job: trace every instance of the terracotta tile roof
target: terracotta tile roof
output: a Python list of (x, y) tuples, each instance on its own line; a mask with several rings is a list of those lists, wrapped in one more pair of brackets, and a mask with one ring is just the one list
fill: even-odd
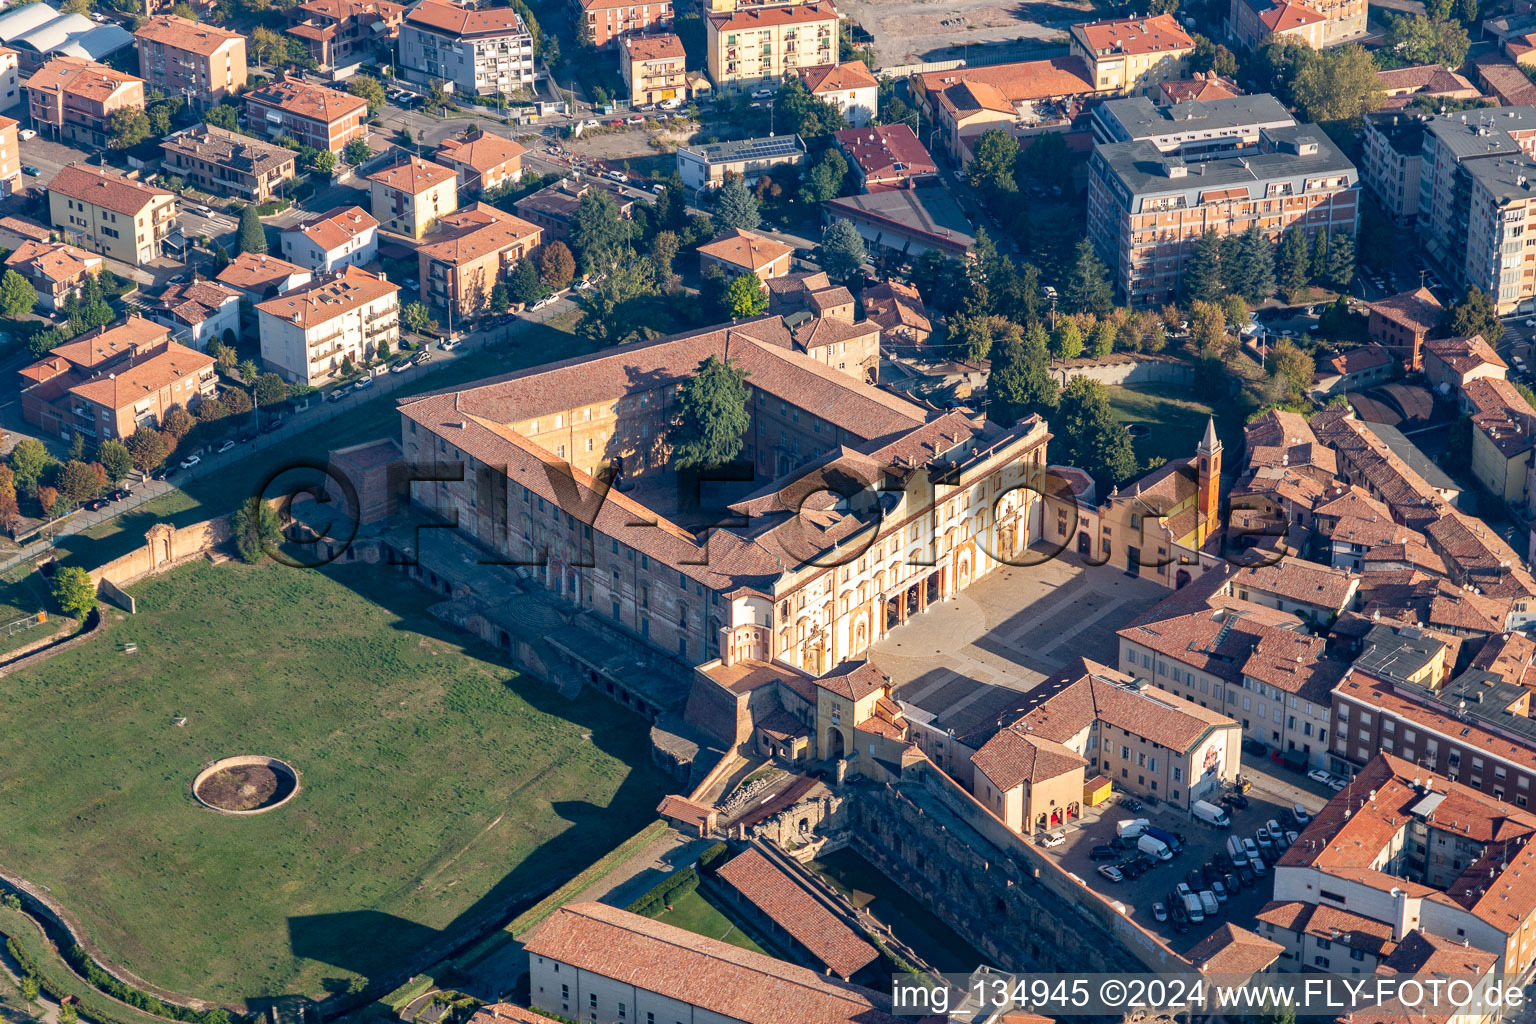
[(330, 279), (309, 284), (257, 305), (256, 309), (306, 328), (328, 322), (347, 312), (399, 291), (399, 287), (377, 275), (349, 265), (341, 273)]
[(1428, 93), (1433, 95), (1463, 91), (1473, 93), (1477, 91), (1470, 81), (1438, 64), (1431, 64), (1380, 71), (1376, 73), (1377, 80), (1388, 93)]
[(882, 672), (871, 662), (867, 660), (845, 661), (815, 680), (817, 685), (849, 700), (857, 701), (875, 692), (886, 689), (890, 686), (890, 677)]
[(1393, 322), (1415, 331), (1429, 331), (1435, 328), (1444, 310), (1443, 306), (1428, 289), (1421, 287), (1412, 291), (1404, 292), (1366, 304), (1370, 310)]
[(553, 1019), (528, 1009), (508, 1003), (497, 1003), (481, 1007), (469, 1020), (467, 1024), (558, 1024)]
[(824, 0), (790, 6), (760, 7), (743, 7), (731, 12), (712, 13), (708, 15), (709, 24), (717, 31), (753, 31), (787, 25), (801, 25), (822, 22), (837, 22), (838, 15), (832, 4)]
[(622, 41), (630, 60), (634, 62), (642, 62), (667, 59), (683, 59), (686, 55), (681, 38), (672, 32), (652, 34), (625, 36)]
[(1331, 610), (1341, 610), (1351, 600), (1359, 580), (1347, 571), (1292, 559), (1282, 565), (1254, 566), (1239, 569), (1231, 576), (1234, 590), (1248, 589)]
[(1287, 447), (1307, 443), (1317, 443), (1317, 438), (1303, 415), (1273, 408), (1247, 424), (1244, 429), (1247, 446)]
[(1513, 385), (1501, 377), (1480, 377), (1463, 384), (1462, 398), (1466, 406), (1470, 407), (1472, 425), (1507, 459), (1523, 454), (1536, 446), (1536, 412)]
[(839, 130), (833, 134), (839, 147), (867, 178), (886, 178), (899, 175), (904, 177), (938, 173), (933, 158), (917, 138), (910, 126), (903, 123), (894, 125), (871, 125), (864, 128)]
[(517, 11), (510, 7), (489, 8), (472, 10), (441, 0), (424, 0), (406, 15), (405, 22), (459, 37), (524, 34), (528, 31)]
[(1351, 483), (1363, 484), (1391, 508), (1395, 517), (1420, 530), (1440, 518), (1447, 507), (1438, 492), (1346, 407), (1331, 406), (1311, 417), (1310, 426), (1319, 439), (1337, 452), (1345, 478)]
[(685, 822), (706, 828), (711, 816), (715, 813), (713, 809), (678, 795), (673, 794), (665, 796), (657, 809), (657, 813), (662, 817)]
[(1465, 374), (1484, 364), (1507, 370), (1508, 366), (1491, 346), (1479, 334), (1464, 338), (1430, 339), (1424, 343), (1425, 354), (1432, 354), (1457, 374)]
[(161, 197), (168, 197), (174, 200), (175, 193), (96, 168), (78, 164), (72, 164), (62, 168), (49, 184), (49, 191), (117, 213), (135, 217), (154, 200)]
[(217, 280), (230, 287), (252, 292), (261, 292), (266, 288), (297, 274), (310, 274), (307, 269), (268, 254), (242, 253), (233, 259), (227, 267), (217, 275)]
[(137, 39), (157, 43), (166, 47), (207, 56), (213, 55), (233, 40), (238, 40), (243, 44), (246, 38), (240, 34), (209, 24), (196, 22), (171, 14), (158, 14), (151, 17), (133, 33)]
[(367, 101), (359, 97), (285, 75), (283, 78), (247, 92), (244, 96), (248, 103), (258, 103), (299, 117), (330, 124), (353, 115), (366, 115)]
[(118, 358), (128, 353), (140, 351), (170, 338), (170, 329), (142, 317), (131, 315), (120, 322), (90, 331), (52, 350), (51, 357), (65, 360), (70, 366), (87, 369)]
[(1171, 14), (1160, 14), (1152, 17), (1109, 20), (1072, 26), (1072, 35), (1082, 42), (1089, 51), (1099, 56), (1114, 54), (1137, 55), (1169, 51), (1192, 50), (1194, 41)]
[(1390, 509), (1383, 503), (1372, 497), (1362, 488), (1351, 486), (1340, 494), (1318, 505), (1314, 510), (1314, 516), (1330, 518), (1336, 521), (1346, 518), (1368, 519), (1373, 518), (1390, 518), (1391, 514)]
[(99, 102), (104, 102), (125, 86), (136, 83), (142, 87), (144, 80), (99, 63), (84, 58), (71, 56), (56, 56), (40, 67), (23, 85), (27, 89), (65, 94)]
[(323, 250), (329, 252), (340, 248), (355, 238), (377, 228), (379, 222), (361, 207), (354, 206), (349, 208), (337, 208), (322, 214), (318, 218), (292, 230), (298, 230)]
[(1281, 33), (1328, 20), (1324, 15), (1306, 5), (1285, 0), (1280, 0), (1275, 5), (1259, 14), (1259, 20), (1272, 33)]
[(1119, 630), (1119, 636), (1188, 667), (1239, 685), (1247, 675), (1281, 690), (1315, 702), (1324, 701), (1348, 665), (1327, 655), (1325, 639), (1266, 621), (1264, 616), (1244, 610), (1204, 608), (1181, 615), (1156, 619)]
[(817, 94), (878, 87), (878, 82), (866, 64), (857, 59), (846, 63), (810, 66), (797, 69), (797, 73), (805, 83), (810, 92)]
[(489, 132), (482, 131), (472, 137), (462, 140), (449, 138), (443, 141), (438, 151), (439, 158), (454, 165), (466, 167), (481, 173), (492, 171), (524, 155), (527, 150), (515, 141)]
[(595, 903), (577, 903), (560, 908), (528, 937), (524, 946), (534, 956), (543, 956), (707, 1010), (718, 1016), (754, 1024), (900, 1024), (900, 1019), (876, 1008), (871, 993), (850, 985), (832, 982), (811, 971), (659, 922)]
[(1089, 765), (1086, 760), (1062, 744), (1029, 734), (1017, 725), (1001, 730), (987, 740), (971, 758), (972, 766), (983, 773), (1004, 794), (1025, 782), (1031, 785), (1067, 774)]
[(1096, 86), (1086, 65), (1080, 57), (1063, 57), (1050, 59), (981, 67), (967, 67), (916, 76), (923, 90), (942, 97), (947, 103), (949, 90), (962, 83), (990, 87), (989, 97), (1000, 97), (1006, 111), (1012, 111), (1015, 103), (1031, 100), (1095, 93)]
[(1203, 75), (1197, 73), (1193, 78), (1162, 83), (1160, 89), (1167, 103), (1178, 103), (1192, 101), (1205, 101), (1230, 98), (1242, 95), (1241, 89), (1231, 80), (1219, 76), (1212, 70)]
[(736, 856), (717, 871), (717, 878), (754, 906), (836, 974), (846, 979), (879, 957), (877, 950), (836, 916), (791, 877), (753, 847)]
[(792, 247), (753, 232), (737, 228), (698, 248), (698, 252), (711, 257), (758, 273), (793, 251)]
[(163, 293), (153, 301), (153, 307), (166, 312), (183, 322), (192, 325), (201, 323), (215, 315), (228, 304), (239, 300), (240, 293), (214, 281), (193, 281), (167, 287)]
[(1383, 347), (1377, 344), (1368, 344), (1349, 349), (1327, 361), (1327, 366), (1337, 375), (1347, 375), (1360, 373), (1386, 366), (1392, 362), (1392, 358)]
[(530, 239), (536, 239), (543, 229), (536, 225), (484, 203), (478, 202), (439, 218), (435, 230), (423, 239), (418, 251), (432, 259), (455, 266), (526, 243), (531, 245)]
[(290, 173), (296, 161), (296, 152), (278, 145), (265, 143), (250, 136), (209, 125), (204, 124), (169, 137), (161, 142), (161, 148), (171, 153), (182, 153), (189, 157), (254, 175), (260, 175), (286, 167)]
[(165, 341), (154, 349), (152, 354), (126, 365), (115, 363), (99, 372), (92, 378), (69, 388), (70, 393), (104, 407), (115, 410), (131, 406), (147, 395), (154, 394), (183, 378), (195, 378), (213, 367), (215, 362), (212, 357), (172, 341)]
[(1314, 905), (1297, 901), (1270, 901), (1255, 914), (1255, 919), (1260, 922), (1270, 924), (1276, 928), (1291, 931), (1299, 931), (1303, 929)]
[(1427, 526), (1424, 531), (1433, 549), (1445, 560), (1455, 582), (1473, 585), (1484, 595), (1509, 597), (1536, 596), (1536, 583), (1523, 567), (1521, 558), (1507, 542), (1484, 523), (1453, 509), (1448, 509), (1441, 517)]
[(1335, 942), (1351, 949), (1356, 949), (1378, 957), (1388, 955), (1394, 951), (1396, 944), (1393, 938), (1393, 926), (1347, 910), (1324, 904), (1316, 904), (1301, 930), (1305, 934)]
[(882, 330), (893, 331), (905, 328), (927, 332), (933, 329), (920, 295), (915, 288), (891, 280), (867, 289), (864, 293), (866, 317), (880, 326)]
[(63, 242), (51, 243), (28, 239), (5, 259), (5, 265), (33, 278), (44, 278), (58, 282), (72, 281), (89, 270), (100, 268), (103, 262), (103, 257)]
[(1536, 659), (1536, 642), (1522, 632), (1507, 632), (1489, 638), (1470, 663), (1470, 668), (1485, 670), (1513, 685), (1524, 685)]
[(1414, 929), (1408, 933), (1378, 968), (1378, 973), (1394, 973), (1457, 976), (1472, 974), (1486, 974), (1495, 966), (1499, 958), (1496, 954), (1470, 946), (1462, 942)]
[(1190, 950), (1186, 956), (1202, 973), (1253, 975), (1265, 970), (1278, 959), (1284, 947), (1247, 929), (1225, 922), (1212, 933)]
[(405, 5), (384, 0), (310, 0), (300, 5), (298, 9), (311, 14), (323, 16), (339, 21), (343, 21), (365, 15), (375, 14), (387, 21), (398, 20), (406, 10)]
[(376, 171), (368, 175), (368, 179), (409, 195), (418, 195), (439, 184), (457, 177), (456, 170), (419, 158), (410, 158), (402, 163)]

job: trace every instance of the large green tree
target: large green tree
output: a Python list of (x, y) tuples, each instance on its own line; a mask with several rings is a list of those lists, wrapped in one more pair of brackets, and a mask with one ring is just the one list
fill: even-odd
[(42, 442), (34, 438), (22, 438), (14, 447), (8, 458), (8, 464), (14, 476), (14, 485), (20, 493), (30, 496), (35, 494), (41, 481), (43, 474), (57, 461)]
[(125, 445), (119, 440), (110, 438), (102, 441), (96, 453), (97, 461), (101, 463), (111, 482), (116, 483), (125, 478), (133, 468), (132, 457)]
[(726, 312), (733, 319), (741, 319), (759, 316), (766, 312), (768, 300), (761, 281), (755, 273), (749, 272), (734, 276), (726, 287), (723, 297), (723, 304)]
[(1085, 238), (1077, 243), (1073, 261), (1068, 271), (1061, 299), (1068, 313), (1091, 312), (1099, 316), (1107, 314), (1113, 307), (1113, 292), (1105, 266), (1097, 257), (1090, 242)]
[(1350, 44), (1318, 53), (1299, 68), (1290, 89), (1290, 98), (1307, 122), (1324, 122), (1352, 120), (1379, 109), (1384, 99), (1384, 90), (1376, 75), (1378, 68), (1371, 53), (1358, 44)]
[(1184, 299), (1211, 302), (1219, 300), (1225, 291), (1222, 263), (1223, 246), (1221, 237), (1213, 230), (1207, 229), (1197, 241), (1189, 259), (1184, 265), (1181, 280)]
[(15, 270), (6, 270), (0, 278), (0, 313), (9, 317), (17, 317), (32, 311), (38, 300), (38, 294), (35, 288), (28, 280)]
[(511, 301), (527, 305), (532, 305), (550, 294), (550, 288), (541, 281), (532, 259), (524, 258), (517, 262), (507, 280), (507, 292)]
[(715, 209), (713, 220), (716, 226), (725, 230), (736, 229), (752, 230), (758, 227), (761, 222), (760, 203), (744, 179), (738, 176), (733, 176), (718, 189), (715, 198)]
[(255, 206), (247, 203), (241, 211), (237, 237), (237, 253), (245, 253), (264, 254), (268, 252), (268, 246), (265, 231)]
[(801, 200), (808, 203), (821, 203), (836, 197), (841, 193), (848, 170), (847, 163), (835, 148), (829, 148), (807, 174), (805, 182), (800, 191)]
[(999, 129), (988, 129), (981, 135), (973, 149), (973, 157), (966, 169), (967, 178), (973, 187), (994, 195), (1018, 191), (1014, 168), (1019, 156), (1019, 143), (1013, 136)]
[(115, 149), (127, 149), (137, 145), (149, 137), (151, 124), (143, 108), (129, 107), (120, 107), (110, 114), (108, 120), (108, 131), (109, 145)]
[(1465, 61), (1470, 45), (1467, 30), (1462, 24), (1449, 18), (1437, 18), (1420, 15), (1407, 15), (1391, 19), (1386, 35), (1386, 50), (1405, 61), (1414, 65), (1437, 64), (1452, 68), (1458, 67)]
[(852, 279), (861, 273), (867, 254), (863, 237), (851, 221), (839, 218), (833, 221), (824, 232), (822, 243), (822, 267), (834, 279), (846, 281)]
[(1129, 478), (1137, 470), (1131, 439), (1124, 425), (1115, 418), (1105, 385), (1084, 377), (1076, 377), (1064, 389), (1051, 421), (1063, 462), (1089, 472), (1105, 494), (1110, 487)]
[(1299, 227), (1293, 227), (1282, 236), (1276, 252), (1276, 274), (1281, 291), (1288, 297), (1294, 296), (1306, 286), (1311, 277), (1310, 269), (1311, 265), (1308, 242), (1304, 230)]
[(679, 468), (708, 469), (728, 464), (740, 454), (750, 422), (745, 372), (729, 361), (722, 361), (712, 355), (699, 364), (696, 374), (684, 384), (678, 399), (680, 418), (674, 433), (673, 463)]
[(803, 139), (823, 136), (847, 127), (847, 122), (838, 108), (812, 94), (800, 77), (790, 76), (780, 86), (774, 101), (774, 126), (777, 131), (799, 134)]
[(161, 433), (148, 426), (141, 426), (128, 438), (126, 445), (131, 454), (135, 467), (142, 472), (149, 472), (162, 465), (170, 453), (170, 449)]
[[(56, 570), (52, 584), (52, 594), (56, 603), (65, 613), (82, 620), (97, 607), (96, 586), (85, 569), (73, 566), (67, 566)], [(37, 998), (34, 991), (32, 998)]]
[(657, 296), (653, 272), (645, 261), (636, 260), (613, 267), (594, 287), (577, 293), (576, 304), (581, 313), (577, 333), (600, 345), (614, 345), (650, 338), (666, 331), (659, 326), (656, 305), (652, 300)]
[(1022, 332), (1013, 324), (993, 358), (988, 380), (986, 414), (989, 419), (1008, 426), (1031, 413), (1045, 414), (1055, 407), (1058, 389), (1050, 373), (1047, 331), (1039, 322), (1033, 322)]
[(588, 274), (605, 272), (628, 257), (630, 243), (633, 236), (633, 224), (621, 216), (617, 206), (606, 192), (594, 189), (583, 196), (579, 204), (570, 231), (569, 241), (576, 254), (582, 272)]
[(253, 496), (246, 499), (236, 511), (231, 521), (231, 530), (239, 555), (243, 561), (253, 564), (262, 560), (267, 553), (277, 548), (282, 542), (281, 528), (276, 510), (260, 498)]
[(1505, 327), (1497, 316), (1495, 304), (1489, 294), (1473, 285), (1461, 301), (1450, 307), (1445, 316), (1445, 327), (1452, 336), (1461, 337), (1479, 334), (1491, 345), (1495, 345), (1502, 336)]

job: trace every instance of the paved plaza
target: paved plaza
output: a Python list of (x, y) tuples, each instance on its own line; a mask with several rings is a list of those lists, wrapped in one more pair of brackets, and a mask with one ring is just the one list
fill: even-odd
[(1044, 679), (1086, 657), (1117, 666), (1115, 633), (1171, 591), (1153, 582), (1134, 578), (1110, 566), (1091, 567), (1065, 554), (1037, 566), (1001, 568), (893, 630), (870, 650), (872, 659), (891, 677), (897, 697), (941, 717), (945, 725), (961, 735), (1010, 705)]

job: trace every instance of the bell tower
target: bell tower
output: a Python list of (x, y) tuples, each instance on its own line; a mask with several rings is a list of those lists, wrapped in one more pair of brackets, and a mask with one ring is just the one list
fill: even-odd
[(1217, 527), (1219, 512), (1219, 491), (1221, 468), (1222, 445), (1216, 435), (1213, 418), (1208, 418), (1205, 434), (1197, 449), (1198, 463), (1198, 477), (1197, 508), (1198, 512), (1197, 541), (1202, 544)]

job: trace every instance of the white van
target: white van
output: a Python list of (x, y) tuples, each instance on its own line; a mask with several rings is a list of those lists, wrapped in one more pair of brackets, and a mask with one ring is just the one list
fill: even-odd
[(1240, 867), (1247, 863), (1248, 858), (1241, 836), (1230, 836), (1226, 843), (1227, 852), (1235, 867)]
[(1205, 918), (1204, 908), (1200, 898), (1191, 892), (1183, 896), (1186, 911), (1191, 923), (1201, 923)]
[(1159, 861), (1168, 861), (1172, 859), (1172, 852), (1166, 843), (1149, 835), (1141, 835), (1137, 841), (1137, 850)]
[(1203, 800), (1196, 800), (1191, 808), (1192, 814), (1196, 819), (1218, 828), (1225, 828), (1230, 827), (1231, 821), (1225, 811), (1217, 805)]
[(1138, 818), (1134, 819), (1123, 819), (1117, 822), (1116, 828), (1117, 836), (1121, 838), (1137, 838), (1143, 833), (1150, 823), (1147, 818)]

